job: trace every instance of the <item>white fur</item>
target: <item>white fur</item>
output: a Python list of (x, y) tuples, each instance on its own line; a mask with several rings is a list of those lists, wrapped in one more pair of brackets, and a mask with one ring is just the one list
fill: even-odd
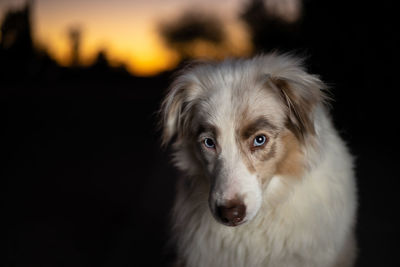
[[(240, 117), (238, 107), (249, 106), (251, 116), (265, 115), (281, 129), (285, 128), (285, 107), (274, 95), (257, 88), (256, 77), (260, 72), (270, 75), (282, 77), (305, 85), (314, 83), (315, 76), (309, 75), (304, 72), (299, 61), (287, 56), (268, 55), (251, 60), (229, 61), (186, 71), (173, 86), (164, 103), (165, 122), (167, 141), (175, 135), (179, 136), (174, 144), (176, 165), (185, 175), (179, 182), (173, 216), (175, 240), (181, 265), (189, 267), (241, 267), (265, 266), (272, 267), (300, 266), (309, 267), (340, 267), (352, 266), (355, 256), (355, 243), (353, 233), (356, 208), (356, 193), (353, 170), (353, 160), (345, 145), (336, 132), (322, 103), (317, 104), (311, 113), (316, 134), (306, 137), (301, 147), (306, 168), (301, 177), (288, 177), (272, 174), (268, 183), (262, 184), (259, 179), (260, 173), (250, 173), (236, 144), (235, 130)], [(205, 121), (216, 125), (223, 130), (218, 140), (221, 151), (202, 151), (202, 158), (194, 152), (192, 139), (179, 135), (179, 131), (178, 121), (194, 111), (187, 108), (196, 98), (202, 114), (192, 114), (195, 120)], [(238, 194), (242, 195), (247, 208), (245, 223), (235, 227), (228, 227), (216, 221), (213, 217), (213, 203), (221, 204)], [(190, 87), (185, 89), (186, 109), (182, 108), (171, 113), (180, 86)], [(243, 86), (250, 86), (242, 94)], [(239, 88), (234, 90), (236, 84)]]

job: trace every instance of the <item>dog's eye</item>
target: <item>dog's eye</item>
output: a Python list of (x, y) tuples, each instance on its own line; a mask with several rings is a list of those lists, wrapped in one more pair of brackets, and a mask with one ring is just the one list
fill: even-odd
[(253, 146), (255, 147), (259, 147), (265, 144), (265, 143), (267, 139), (265, 135), (260, 135), (256, 136), (253, 142)]
[(215, 148), (215, 144), (213, 140), (210, 138), (205, 138), (204, 141), (204, 145), (208, 148), (214, 149)]

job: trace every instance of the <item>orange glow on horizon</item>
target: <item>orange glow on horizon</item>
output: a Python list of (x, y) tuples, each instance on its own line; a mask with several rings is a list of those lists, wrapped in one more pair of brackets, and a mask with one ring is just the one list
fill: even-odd
[[(227, 56), (241, 56), (250, 54), (251, 48), (245, 29), (234, 19), (236, 11), (242, 0), (233, 0), (223, 3), (206, 0), (196, 0), (189, 2), (181, 0), (111, 1), (84, 1), (72, 0), (66, 1), (34, 0), (32, 13), (33, 35), (36, 44), (47, 50), (52, 57), (61, 65), (66, 66), (71, 65), (71, 45), (68, 36), (68, 32), (71, 27), (77, 27), (81, 30), (80, 61), (81, 65), (90, 65), (95, 59), (99, 51), (105, 51), (108, 59), (113, 66), (124, 64), (132, 74), (140, 76), (151, 76), (176, 67), (180, 60), (179, 54), (167, 47), (158, 32), (158, 25), (163, 21), (173, 21), (187, 10), (199, 10), (217, 15), (223, 20), (228, 34), (228, 39), (222, 46), (217, 48), (204, 42), (199, 42), (195, 44), (193, 52), (194, 57), (211, 58), (219, 58)], [(19, 6), (23, 5), (25, 1), (19, 0)], [(18, 7), (15, 2), (11, 2), (13, 7)]]
[[(124, 64), (131, 73), (140, 76), (149, 76), (157, 74), (163, 71), (172, 69), (178, 64), (179, 58), (176, 53), (163, 46), (162, 42), (156, 32), (144, 28), (142, 33), (129, 35), (117, 32), (102, 32), (103, 38), (98, 38), (99, 34), (93, 31), (85, 33), (85, 28), (82, 28), (82, 41), (80, 52), (81, 65), (88, 65), (93, 63), (99, 51), (105, 51), (111, 65), (117, 65)], [(45, 47), (52, 56), (63, 66), (69, 66), (71, 62), (71, 50), (66, 30), (59, 33), (50, 34), (52, 29), (47, 29), (46, 35), (39, 35), (38, 44), (52, 44)]]

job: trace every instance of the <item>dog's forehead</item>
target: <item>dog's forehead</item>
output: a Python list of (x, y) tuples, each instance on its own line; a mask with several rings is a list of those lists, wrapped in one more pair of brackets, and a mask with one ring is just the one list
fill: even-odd
[[(283, 125), (285, 116), (284, 111), (284, 106), (278, 96), (272, 90), (261, 83), (261, 79), (239, 78), (234, 78), (230, 74), (220, 80), (214, 80), (214, 82), (209, 82), (205, 91), (205, 95), (201, 98), (200, 105), (200, 116), (210, 124), (220, 127), (230, 124), (230, 128), (234, 124), (236, 129), (242, 125), (261, 117), (267, 118), (273, 124), (279, 127)], [(209, 81), (213, 81), (211, 78)]]

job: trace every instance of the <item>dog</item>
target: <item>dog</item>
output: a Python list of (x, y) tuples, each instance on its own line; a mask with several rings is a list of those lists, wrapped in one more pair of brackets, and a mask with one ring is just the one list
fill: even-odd
[(178, 255), (177, 266), (196, 267), (254, 267), (258, 266), (279, 267), (293, 266), (322, 267), (344, 267), (353, 266), (356, 258), (356, 244), (354, 232), (357, 203), (353, 158), (334, 127), (329, 112), (327, 88), (318, 76), (307, 73), (303, 65), (304, 60), (288, 54), (270, 53), (247, 59), (230, 59), (220, 62), (206, 62), (195, 64), (184, 69), (172, 84), (161, 106), (162, 145), (172, 144), (173, 162), (183, 175), (178, 182), (173, 214), (172, 232)]

